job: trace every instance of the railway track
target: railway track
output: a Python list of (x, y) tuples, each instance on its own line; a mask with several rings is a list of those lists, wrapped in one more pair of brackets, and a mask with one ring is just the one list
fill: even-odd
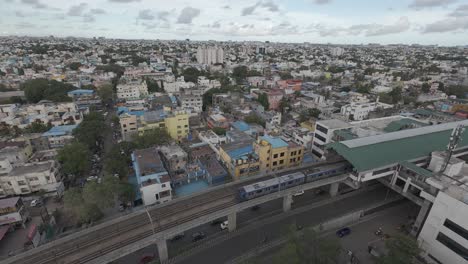
[[(63, 241), (63, 243), (54, 247), (47, 251), (40, 251), (28, 256), (18, 258), (17, 262), (10, 262), (13, 263), (36, 264), (59, 263), (85, 263), (106, 254), (152, 235), (151, 224), (146, 213), (142, 213), (119, 223), (115, 225), (107, 226), (92, 234), (92, 237), (85, 235), (73, 240)], [(262, 180), (272, 176), (272, 175), (262, 177), (244, 181), (200, 195), (184, 201), (167, 206), (150, 209), (149, 213), (153, 219), (160, 223), (155, 229), (156, 233), (190, 221), (197, 218), (233, 205), (237, 203), (236, 194), (239, 187), (245, 185)], [(314, 168), (337, 163), (342, 161), (319, 163), (306, 168)], [(182, 214), (198, 208), (203, 208), (204, 205), (209, 207), (183, 217), (179, 216)], [(131, 232), (135, 233), (130, 236), (120, 241), (119, 237)], [(305, 168), (300, 168), (280, 174), (287, 174), (307, 169)], [(74, 255), (81, 255), (78, 259), (68, 260), (67, 256), (72, 256)], [(225, 198), (226, 202), (212, 206), (207, 206), (213, 204)], [(92, 250), (87, 255), (82, 252)], [(113, 244), (107, 246), (105, 242)], [(177, 219), (168, 220), (175, 217), (176, 215)], [(162, 224), (163, 221), (167, 223)]]

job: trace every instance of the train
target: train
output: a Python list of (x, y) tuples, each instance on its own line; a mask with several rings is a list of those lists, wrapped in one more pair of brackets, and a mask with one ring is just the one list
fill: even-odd
[(277, 192), (300, 185), (322, 179), (328, 177), (350, 172), (353, 168), (350, 164), (341, 162), (336, 164), (329, 165), (311, 169), (301, 172), (296, 172), (247, 185), (243, 186), (238, 189), (238, 198), (241, 202), (249, 200), (272, 193)]

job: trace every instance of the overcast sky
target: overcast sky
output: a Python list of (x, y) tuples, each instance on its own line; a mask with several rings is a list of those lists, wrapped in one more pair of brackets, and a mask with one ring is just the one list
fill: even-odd
[(348, 44), (373, 43), (410, 43), (452, 45), (468, 45), (468, 0), (270, 0), (251, 1), (245, 0), (67, 0), (0, 0), (0, 35), (24, 35), (43, 36), (47, 35), (88, 37), (101, 36), (112, 38), (174, 39), (215, 40), (257, 40), (264, 41), (328, 43)]

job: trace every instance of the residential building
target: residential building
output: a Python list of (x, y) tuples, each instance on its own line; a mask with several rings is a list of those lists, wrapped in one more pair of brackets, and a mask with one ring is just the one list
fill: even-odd
[(167, 202), (172, 200), (172, 191), (170, 177), (163, 165), (157, 148), (151, 148), (136, 150), (131, 154), (133, 166), (136, 178), (136, 182), (138, 189), (138, 193), (137, 197), (141, 197), (144, 205), (158, 204)]
[(188, 155), (187, 154), (179, 145), (174, 144), (172, 145), (167, 145), (159, 147), (159, 150), (162, 156), (163, 163), (165, 164), (167, 169), (170, 173), (174, 173), (180, 171), (184, 171), (187, 164), (188, 159)]
[(131, 141), (131, 140), (134, 136), (138, 134), (137, 117), (138, 116), (127, 113), (124, 113), (119, 116), (119, 123), (120, 123), (122, 139), (125, 141)]
[(13, 166), (19, 166), (27, 162), (33, 153), (32, 145), (25, 141), (20, 141), (18, 142), (0, 142), (0, 160), (4, 160), (8, 163)]
[(207, 120), (207, 126), (210, 128), (215, 128), (215, 127), (227, 129), (229, 127), (229, 123), (227, 118), (220, 114), (213, 114), (209, 116)]
[(269, 106), (269, 110), (274, 110), (278, 109), (281, 101), (283, 97), (283, 92), (280, 90), (269, 90), (267, 93), (268, 100)]
[(19, 227), (26, 228), (25, 224), (30, 218), (29, 213), (24, 205), (23, 201), (21, 197), (12, 197), (10, 198), (0, 199), (0, 235), (1, 233), (0, 241), (3, 237), (11, 227)]
[(219, 151), (220, 159), (234, 180), (238, 180), (243, 177), (251, 176), (259, 173), (260, 169), (260, 161), (258, 156), (255, 152), (253, 146), (253, 140), (243, 140), (245, 141), (234, 142), (223, 145), (220, 146)]
[(176, 140), (180, 140), (187, 137), (189, 133), (189, 118), (188, 114), (184, 111), (174, 111), (168, 115), (164, 120), (165, 126), (167, 131), (172, 138)]
[(341, 114), (347, 118), (349, 120), (354, 121), (358, 121), (363, 120), (368, 118), (370, 112), (376, 111), (380, 109), (384, 110), (387, 109), (393, 108), (393, 105), (382, 103), (380, 103), (377, 99), (377, 102), (359, 103), (351, 102), (350, 104), (342, 106), (341, 109)]
[(148, 96), (148, 88), (146, 82), (147, 81), (143, 81), (136, 79), (129, 80), (125, 79), (121, 79), (120, 83), (116, 86), (117, 92), (117, 98), (120, 99), (137, 99), (144, 98)]
[(337, 119), (332, 119), (326, 120), (317, 121), (315, 126), (315, 130), (314, 137), (312, 143), (312, 151), (313, 155), (320, 159), (324, 159), (325, 149), (325, 145), (331, 142), (334, 135), (334, 131), (349, 128), (352, 126), (348, 123)]
[(202, 110), (203, 102), (202, 95), (187, 95), (183, 94), (185, 95), (181, 95), (177, 98), (179, 99), (181, 108), (187, 112), (190, 113), (197, 115), (202, 112), (203, 108)]
[(199, 164), (201, 168), (206, 174), (206, 178), (209, 184), (212, 185), (216, 185), (223, 184), (226, 180), (228, 176), (227, 172), (219, 162), (214, 155), (210, 155), (210, 156), (199, 157), (198, 160), (198, 164)]
[(281, 170), (286, 168), (291, 167), (297, 166), (301, 164), (303, 160), (304, 150), (303, 146), (297, 144), (292, 142), (288, 143), (280, 138), (266, 135), (258, 138), (254, 145), (254, 149), (260, 160), (260, 170), (268, 172), (273, 171)]
[(58, 163), (55, 161), (47, 161), (43, 162), (39, 162), (27, 163), (19, 167), (12, 167), (9, 172), (3, 172), (0, 176), (0, 196), (17, 195), (23, 195), (40, 191), (44, 191), (53, 195), (61, 195), (64, 190), (63, 184), (61, 181), (61, 176), (58, 167)]
[(74, 138), (73, 133), (72, 135), (73, 130), (78, 126), (76, 125), (64, 125), (60, 126), (57, 126), (53, 127), (48, 131), (42, 134), (42, 138), (43, 137), (47, 139), (49, 144), (49, 148), (60, 148), (71, 142)]
[(203, 64), (222, 64), (224, 61), (224, 53), (223, 49), (216, 46), (212, 47), (203, 45), (204, 46), (199, 46), (197, 52), (197, 59), (198, 63)]

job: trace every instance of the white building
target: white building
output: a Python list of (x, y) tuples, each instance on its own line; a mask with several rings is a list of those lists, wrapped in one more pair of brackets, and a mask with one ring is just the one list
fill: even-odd
[(334, 135), (334, 131), (352, 127), (352, 125), (346, 122), (336, 119), (332, 119), (328, 120), (317, 121), (316, 123), (313, 141), (312, 142), (312, 153), (318, 158), (323, 160), (325, 152), (325, 145), (331, 142)]
[(124, 82), (118, 84), (116, 88), (117, 90), (117, 98), (122, 99), (136, 99), (143, 98), (148, 96), (148, 88), (146, 82), (147, 81), (134, 80), (130, 80), (128, 81), (122, 81)]
[(224, 53), (222, 48), (218, 48), (217, 46), (212, 47), (208, 47), (204, 45), (203, 46), (199, 46), (197, 52), (197, 59), (198, 63), (203, 64), (212, 64), (223, 63), (224, 61)]
[(203, 101), (201, 95), (183, 95), (179, 96), (180, 105), (182, 109), (189, 113), (195, 114), (197, 115), (202, 112)]
[(158, 204), (167, 202), (172, 200), (172, 189), (169, 175), (164, 166), (159, 155), (159, 152), (157, 148), (146, 148), (148, 149), (136, 150), (132, 153), (132, 160), (137, 180), (138, 188), (144, 205)]
[(7, 173), (0, 174), (0, 196), (17, 195), (25, 195), (33, 192), (44, 191), (49, 193), (51, 192), (59, 194), (63, 193), (64, 188), (61, 180), (61, 176), (59, 172), (57, 161), (45, 161), (47, 162), (27, 163), (20, 167), (13, 168)]
[(375, 110), (382, 109), (388, 109), (393, 108), (393, 105), (382, 103), (378, 102), (362, 103), (351, 102), (350, 104), (342, 106), (341, 109), (341, 114), (347, 118), (349, 120), (351, 120), (360, 121), (368, 118), (370, 112), (377, 111)]

